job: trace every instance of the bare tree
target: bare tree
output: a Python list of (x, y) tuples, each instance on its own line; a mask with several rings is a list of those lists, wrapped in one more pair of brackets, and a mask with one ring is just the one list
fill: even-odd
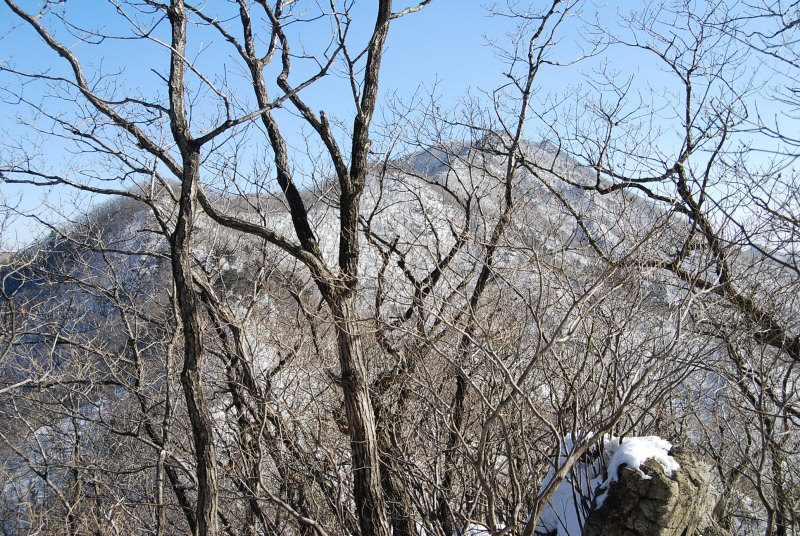
[[(604, 69), (598, 71), (584, 105), (574, 109), (577, 129), (563, 124), (553, 128), (563, 147), (595, 172), (584, 181), (569, 180), (575, 187), (608, 195), (624, 190), (674, 212), (673, 237), (658, 237), (658, 248), (643, 248), (633, 257), (616, 257), (593, 240), (592, 247), (612, 265), (640, 265), (674, 278), (679, 293), (694, 295), (689, 329), (708, 338), (708, 347), (716, 349), (692, 385), (700, 395), (695, 424), (705, 431), (705, 444), (720, 465), (721, 479), (731, 494), (742, 493), (741, 479), (749, 480), (748, 492), (761, 503), (765, 534), (788, 534), (796, 523), (796, 503), (786, 495), (796, 477), (785, 470), (787, 460), (793, 457), (796, 434), (792, 431), (797, 403), (793, 385), (798, 358), (796, 231), (796, 176), (787, 166), (791, 136), (777, 146), (771, 140), (782, 138), (780, 124), (766, 125), (757, 104), (757, 98), (774, 98), (761, 84), (762, 69), (781, 68), (793, 46), (784, 32), (791, 31), (791, 23), (765, 33), (761, 22), (779, 20), (788, 13), (778, 2), (760, 10), (757, 6), (686, 2), (653, 6), (624, 18), (624, 29), (616, 34), (597, 27), (598, 40), (658, 64), (665, 74), (664, 88), (644, 88), (634, 79)], [(756, 50), (777, 61), (760, 66)], [(722, 415), (738, 415), (732, 423), (724, 423)], [(724, 452), (732, 440), (735, 457)]]
[[(477, 522), (494, 534), (533, 533), (548, 501), (579, 460), (592, 455), (605, 436), (657, 432), (676, 440), (701, 437), (727, 491), (754, 494), (762, 505), (767, 533), (787, 534), (796, 523), (796, 390), (796, 185), (786, 168), (758, 171), (738, 144), (746, 136), (779, 132), (752, 121), (750, 98), (756, 95), (743, 31), (721, 4), (660, 6), (630, 16), (619, 33), (596, 27), (584, 58), (623, 48), (659, 62), (671, 82), (665, 94), (634, 101), (640, 87), (605, 68), (589, 78), (590, 90), (577, 101), (539, 99), (538, 84), (563, 64), (555, 53), (560, 33), (580, 6), (557, 0), (533, 8), (514, 1), (495, 13), (518, 25), (505, 45), (494, 43), (509, 83), (444, 114), (437, 101), (388, 102), (378, 123), (380, 75), (387, 38), (397, 18), (422, 16), (429, 2), (319, 3), (282, 0), (203, 5), (186, 2), (108, 2), (106, 27), (85, 26), (63, 3), (46, 2), (38, 13), (6, 0), (7, 9), (55, 58), (49, 70), (2, 62), (6, 96), (29, 113), (20, 126), (71, 154), (72, 165), (59, 170), (26, 138), (3, 140), (2, 180), (116, 197), (111, 204), (50, 227), (50, 239), (3, 262), (0, 406), (15, 426), (0, 438), (23, 509), (9, 503), (20, 532), (34, 527), (77, 535), (88, 531), (215, 534), (453, 534)], [(153, 56), (155, 69), (129, 78), (97, 65), (111, 42), (131, 54)], [(309, 88), (342, 83), (349, 111), (316, 101)], [(550, 142), (531, 143), (534, 130), (543, 128)], [(731, 525), (743, 516), (728, 510)]]
[[(54, 6), (47, 5), (37, 14), (29, 13), (9, 0), (8, 9), (40, 36), (44, 43), (65, 61), (68, 73), (51, 79), (81, 101), (86, 127), (45, 111), (55, 133), (109, 157), (125, 176), (149, 176), (163, 186), (173, 188), (161, 175), (163, 171), (179, 182), (174, 192), (177, 212), (167, 220), (158, 220), (169, 242), (172, 273), (183, 336), (183, 367), (180, 377), (192, 430), (197, 476), (196, 532), (209, 535), (218, 533), (218, 468), (211, 411), (203, 391), (203, 370), (207, 359), (202, 341), (201, 302), (195, 291), (193, 247), (198, 198), (205, 211), (222, 223), (244, 230), (276, 245), (303, 263), (309, 270), (335, 321), (342, 389), (351, 441), (354, 495), (361, 529), (366, 534), (386, 534), (388, 525), (380, 481), (374, 417), (355, 307), (359, 254), (358, 231), (359, 205), (367, 174), (370, 141), (369, 130), (376, 103), (382, 53), (391, 20), (421, 9), (428, 1), (393, 12), (391, 1), (379, 2), (373, 31), (364, 48), (353, 50), (348, 37), (352, 4), (320, 10), (311, 20), (319, 17), (331, 23), (331, 47), (322, 53), (317, 71), (304, 81), (290, 81), (292, 58), (290, 25), (306, 18), (295, 2), (258, 3), (255, 7), (241, 3), (233, 12), (238, 21), (237, 37), (227, 25), (218, 21), (229, 19), (177, 0), (168, 6), (130, 4), (117, 8), (117, 15), (128, 24), (125, 37), (162, 47), (169, 57), (169, 73), (162, 78), (167, 91), (166, 101), (150, 100), (97, 86), (76, 53), (69, 49), (41, 20), (45, 15), (82, 34), (86, 43), (118, 36), (75, 26)], [(263, 125), (273, 154), (277, 182), (285, 197), (296, 242), (271, 229), (220, 213), (202, 190), (203, 151), (257, 119)], [(287, 145), (271, 110), (290, 102), (319, 136), (336, 171), (340, 191), (338, 260), (336, 273), (329, 269), (310, 224), (308, 213), (291, 171)], [(209, 26), (227, 40), (250, 76), (257, 107), (243, 110), (221, 72), (223, 87), (187, 58), (187, 34), (193, 25)], [(342, 61), (352, 90), (355, 113), (351, 135), (353, 144), (346, 159), (325, 114), (316, 115), (300, 97), (299, 91), (325, 75), (335, 61)], [(28, 174), (32, 183), (62, 182), (100, 193), (123, 193), (63, 176), (47, 176), (28, 160), (8, 165), (4, 172)], [(194, 108), (189, 92), (195, 81), (221, 105), (222, 116), (209, 116), (212, 126), (190, 119)], [(264, 74), (274, 58), (282, 63), (276, 82), (278, 97), (270, 97)], [(3, 69), (29, 80), (46, 80), (50, 76)], [(123, 194), (152, 204), (146, 192)], [(264, 50), (257, 50), (261, 32), (268, 37)], [(170, 33), (162, 41), (159, 27), (167, 25)], [(323, 529), (297, 512), (299, 521)]]

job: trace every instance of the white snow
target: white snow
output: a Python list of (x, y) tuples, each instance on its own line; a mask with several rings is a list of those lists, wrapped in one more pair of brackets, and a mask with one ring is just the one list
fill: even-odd
[[(475, 523), (471, 523), (466, 526), (456, 530), (454, 536), (488, 536), (492, 533), (487, 526), (480, 524)], [(499, 525), (496, 530), (500, 531), (505, 528)]]
[[(593, 478), (598, 474), (602, 474), (601, 460), (597, 458), (588, 463), (584, 461), (578, 462), (558, 487), (554, 495), (542, 511), (537, 526), (542, 532), (551, 533), (555, 532), (559, 536), (576, 536), (582, 534), (582, 527), (587, 513), (586, 510), (591, 501), (593, 490), (596, 486)], [(564, 463), (575, 448), (572, 436), (566, 438), (558, 462), (559, 467)], [(554, 476), (556, 468), (552, 466), (541, 487), (542, 491)], [(590, 436), (582, 440), (589, 440)], [(595, 446), (592, 451), (597, 452)]]

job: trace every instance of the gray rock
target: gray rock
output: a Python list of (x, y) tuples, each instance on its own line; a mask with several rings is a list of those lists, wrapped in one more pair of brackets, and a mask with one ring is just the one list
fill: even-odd
[(617, 481), (611, 483), (604, 504), (590, 513), (585, 523), (584, 536), (721, 536), (727, 533), (710, 517), (717, 499), (710, 486), (710, 471), (708, 466), (693, 453), (674, 447), (670, 452), (682, 468), (669, 477), (656, 460), (648, 460), (640, 468), (642, 472), (624, 466), (620, 468)]

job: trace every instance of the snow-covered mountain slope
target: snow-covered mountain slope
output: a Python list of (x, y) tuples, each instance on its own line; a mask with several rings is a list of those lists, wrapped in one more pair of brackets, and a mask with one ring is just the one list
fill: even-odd
[[(420, 533), (436, 534), (468, 526), (514, 526), (523, 522), (566, 437), (609, 433), (658, 433), (671, 440), (704, 441), (715, 455), (752, 424), (741, 416), (727, 420), (723, 432), (705, 424), (732, 410), (726, 387), (738, 364), (727, 360), (727, 349), (740, 341), (722, 341), (713, 330), (735, 316), (707, 289), (697, 290), (657, 265), (682, 245), (688, 228), (684, 217), (623, 190), (605, 196), (582, 187), (593, 184), (593, 175), (548, 143), (523, 143), (524, 158), (510, 159), (492, 139), (484, 143), (441, 145), (372, 166), (361, 202), (357, 320), (387, 474), (386, 489)], [(181, 389), (182, 339), (174, 298), (168, 239), (175, 214), (170, 195), (161, 194), (150, 205), (117, 198), (88, 215), (86, 220), (3, 262), (3, 317), (10, 327), (0, 342), (0, 387), (21, 385), (0, 393), (0, 408), (13, 424), (0, 440), (0, 461), (17, 498), (1, 507), (27, 521), (58, 501), (77, 511), (92, 503), (85, 494), (72, 497), (63, 490), (94, 489), (85, 482), (97, 482), (96, 504), (131, 504), (125, 514), (145, 527), (156, 499), (155, 481), (173, 502), (193, 502), (196, 480), (191, 434)], [(196, 293), (201, 307), (205, 394), (213, 424), (221, 493), (231, 520), (246, 508), (248, 489), (260, 489), (257, 501), (276, 521), (276, 532), (296, 533), (278, 498), (333, 526), (332, 534), (349, 532), (352, 469), (347, 411), (342, 399), (335, 323), (307, 268), (290, 253), (263, 239), (219, 225), (200, 210), (191, 240)], [(280, 196), (272, 192), (233, 196), (210, 188), (205, 193), (220, 212), (260, 226), (296, 243), (292, 220)], [(338, 186), (330, 180), (302, 192), (309, 222), (329, 270), (338, 273)], [(764, 262), (751, 255), (732, 256), (737, 277), (752, 282), (753, 297), (780, 296), (781, 278), (759, 279)], [(700, 277), (712, 272), (701, 247), (689, 250), (682, 262)], [(759, 389), (792, 384), (792, 375), (765, 366)], [(186, 532), (187, 522), (175, 506), (173, 533)], [(783, 317), (792, 315), (792, 299), (775, 300)], [(117, 487), (113, 475), (122, 474), (134, 475)], [(756, 379), (757, 362), (743, 364)], [(40, 497), (21, 507), (22, 497)]]

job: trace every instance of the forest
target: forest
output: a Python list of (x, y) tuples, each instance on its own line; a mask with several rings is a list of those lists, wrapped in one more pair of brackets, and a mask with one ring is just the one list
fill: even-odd
[[(690, 449), (708, 465), (715, 495), (714, 522), (727, 534), (781, 536), (800, 534), (800, 184), (800, 2), (782, 0), (667, 0), (635, 6), (579, 0), (498, 1), (486, 6), (474, 37), (492, 52), (499, 79), (474, 68), (474, 84), (455, 97), (397, 64), (407, 35), (428, 17), (449, 17), (440, 38), (460, 32), (457, 13), (474, 9), (446, 0), (97, 0), (90, 8), (64, 0), (3, 0), (0, 20), (0, 433), (0, 533), (11, 535), (306, 535), (577, 536), (603, 493), (604, 449), (620, 449), (628, 439)], [(558, 522), (554, 496), (570, 497), (572, 522)], [(398, 71), (416, 85), (408, 95), (393, 87)], [(38, 229), (29, 241), (14, 241), (22, 224)]]

